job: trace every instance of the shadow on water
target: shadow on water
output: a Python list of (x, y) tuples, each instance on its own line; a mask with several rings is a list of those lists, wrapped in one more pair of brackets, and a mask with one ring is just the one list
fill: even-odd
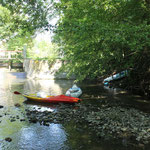
[(148, 113), (150, 113), (150, 101), (147, 99), (138, 95), (134, 95), (130, 93), (129, 92), (119, 88), (110, 88), (106, 86), (104, 86), (104, 90), (105, 88), (107, 93), (108, 92), (109, 97), (111, 97), (112, 101), (118, 101), (119, 104), (124, 107), (132, 107)]
[[(54, 95), (65, 94), (66, 90), (72, 86), (74, 80), (29, 80), (22, 78), (10, 78), (6, 75), (1, 75), (0, 80), (0, 119), (0, 149), (5, 150), (69, 150), (127, 150), (137, 150), (142, 148), (131, 145), (127, 146), (124, 141), (114, 140), (109, 141), (108, 139), (105, 139), (95, 136), (95, 133), (88, 128), (88, 124), (83, 122), (83, 123), (76, 124), (73, 119), (68, 122), (58, 123), (52, 122), (48, 124), (48, 126), (41, 125), (39, 122), (31, 123), (27, 114), (27, 109), (34, 111), (41, 112), (41, 113), (45, 111), (49, 113), (59, 111), (59, 108), (63, 106), (65, 110), (65, 108), (71, 107), (72, 111), (76, 106), (72, 105), (56, 104), (44, 104), (26, 101), (27, 100), (20, 95), (14, 95), (12, 91), (18, 91), (22, 93), (34, 93), (42, 91), (50, 95)], [(97, 106), (101, 105), (101, 101), (109, 100), (112, 104), (117, 105), (115, 104), (125, 107), (133, 107), (138, 108), (142, 110), (148, 110), (150, 104), (146, 101), (141, 101), (141, 97), (131, 95), (122, 90), (106, 89), (101, 86), (92, 83), (87, 82), (78, 84), (83, 89), (83, 94), (82, 96), (83, 102), (77, 105), (82, 106), (82, 104), (88, 104)], [(11, 140), (10, 142), (4, 139), (8, 138), (8, 136)], [(17, 107), (16, 103), (19, 104)]]

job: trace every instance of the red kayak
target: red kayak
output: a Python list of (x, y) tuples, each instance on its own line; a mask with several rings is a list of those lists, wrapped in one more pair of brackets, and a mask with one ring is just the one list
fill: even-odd
[(40, 102), (53, 103), (76, 103), (80, 101), (81, 101), (81, 99), (73, 97), (63, 95), (53, 96), (48, 96), (45, 98), (37, 97), (36, 94), (26, 95), (27, 94), (22, 94), (16, 91), (15, 90), (14, 94), (20, 94), (25, 97), (29, 100)]

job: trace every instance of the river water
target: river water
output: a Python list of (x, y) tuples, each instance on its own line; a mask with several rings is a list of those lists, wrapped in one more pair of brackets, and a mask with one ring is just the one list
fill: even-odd
[[(24, 78), (24, 73), (17, 74), (15, 73), (9, 74), (4, 72), (0, 72), (0, 128), (0, 150), (124, 150), (129, 148), (123, 145), (121, 141), (108, 141), (101, 139), (97, 138), (94, 134), (90, 129), (80, 127), (73, 122), (61, 124), (53, 123), (49, 124), (49, 126), (44, 126), (39, 123), (32, 123), (28, 122), (28, 117), (25, 112), (27, 108), (32, 109), (38, 109), (41, 111), (47, 110), (48, 111), (53, 111), (56, 109), (55, 105), (47, 105), (49, 106), (33, 103), (25, 103), (25, 98), (20, 95), (13, 94), (14, 91), (18, 91), (22, 93), (35, 93), (41, 91), (51, 95), (55, 95), (64, 94), (68, 88), (72, 86), (73, 80), (30, 80)], [(145, 111), (149, 112), (150, 104), (145, 101), (141, 101), (141, 99), (137, 95), (133, 95), (131, 99), (131, 94), (126, 94), (126, 92), (119, 89), (110, 89), (106, 87), (101, 86), (91, 83), (87, 82), (85, 83), (81, 83), (80, 86), (83, 90), (84, 96), (83, 94), (84, 103), (91, 103), (96, 104), (95, 100), (98, 96), (97, 92), (98, 93), (104, 93), (100, 95), (102, 98), (106, 97), (111, 100), (115, 97), (117, 99), (121, 99), (123, 103), (125, 100), (125, 105), (129, 105)], [(118, 91), (122, 94), (115, 96)], [(7, 139), (9, 138), (11, 139), (10, 143)], [(90, 94), (90, 102), (88, 97)], [(18, 105), (22, 105), (19, 108)]]

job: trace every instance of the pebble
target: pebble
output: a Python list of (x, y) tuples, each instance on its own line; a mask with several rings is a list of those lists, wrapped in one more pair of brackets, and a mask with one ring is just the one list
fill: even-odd
[(4, 141), (10, 142), (13, 140), (9, 137), (8, 137), (4, 139), (6, 140)]
[[(47, 111), (40, 111), (40, 108), (35, 110), (25, 109), (28, 120), (31, 123), (35, 123), (39, 122), (40, 124), (45, 126), (49, 126), (50, 123), (61, 123), (63, 124), (69, 122), (73, 120), (78, 125), (83, 123), (87, 125), (87, 127), (91, 129), (97, 136), (105, 139), (107, 138), (109, 139), (126, 138), (127, 140), (134, 141), (138, 142), (140, 147), (143, 143), (146, 144), (150, 144), (150, 119), (149, 114), (147, 114), (137, 109), (128, 107), (129, 108), (124, 108), (115, 104), (106, 104), (106, 100), (105, 103), (105, 107), (103, 107), (103, 101), (100, 106), (88, 104), (82, 104), (72, 105), (60, 105), (60, 107), (58, 107), (58, 111), (51, 112)], [(11, 121), (16, 121), (13, 117)], [(25, 119), (20, 119), (20, 121), (25, 121)]]
[(0, 105), (0, 109), (4, 107), (5, 106)]
[(15, 105), (16, 107), (20, 107), (22, 106), (18, 103), (16, 103)]

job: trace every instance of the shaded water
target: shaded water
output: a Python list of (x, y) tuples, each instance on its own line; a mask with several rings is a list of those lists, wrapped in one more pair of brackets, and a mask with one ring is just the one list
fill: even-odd
[[(64, 94), (68, 88), (72, 87), (72, 80), (29, 80), (25, 79), (21, 76), (14, 76), (6, 74), (1, 72), (0, 77), (0, 105), (5, 106), (0, 109), (0, 149), (5, 150), (80, 150), (122, 150), (129, 149), (129, 147), (123, 146), (120, 141), (106, 141), (102, 139), (96, 137), (88, 128), (84, 128), (80, 127), (73, 122), (61, 124), (52, 123), (48, 126), (44, 126), (37, 123), (29, 123), (25, 112), (26, 108), (43, 110), (54, 111), (57, 109), (58, 105), (41, 105), (34, 103), (24, 103), (25, 99), (21, 96), (12, 94), (15, 90), (24, 93), (33, 93), (43, 91), (51, 95)], [(84, 92), (83, 99), (84, 99), (83, 103), (90, 103), (94, 105), (98, 105), (98, 101), (97, 98), (106, 99), (110, 99), (110, 101), (117, 101), (122, 105), (132, 107), (132, 106), (149, 112), (150, 104), (147, 102), (142, 100), (140, 97), (127, 94), (126, 92), (119, 89), (108, 89), (106, 86), (106, 89), (101, 86), (89, 83), (80, 84), (80, 85)], [(4, 139), (9, 137), (13, 140), (9, 142)], [(16, 107), (15, 104), (21, 104), (21, 107)]]

